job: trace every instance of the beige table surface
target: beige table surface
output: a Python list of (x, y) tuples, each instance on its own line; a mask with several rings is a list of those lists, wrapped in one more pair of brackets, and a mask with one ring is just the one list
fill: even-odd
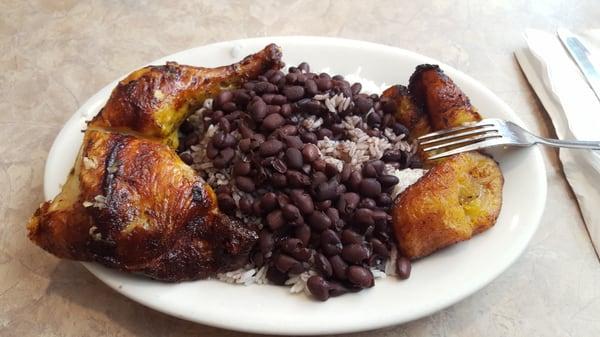
[[(1, 0), (0, 5), (0, 336), (243, 336), (238, 333), (190, 323), (150, 310), (123, 297), (102, 284), (78, 263), (58, 260), (27, 241), (24, 225), (31, 212), (42, 200), (43, 167), (51, 143), (64, 122), (90, 96), (110, 81), (146, 62), (180, 50), (217, 41), (267, 35), (325, 35), (367, 40), (410, 49), (438, 59), (466, 72), (481, 81), (517, 111), (533, 131), (552, 136), (553, 131), (543, 110), (514, 60), (513, 50), (524, 46), (520, 33), (528, 26), (553, 31), (562, 25), (575, 29), (591, 28), (600, 18), (599, 0), (429, 1), (281, 1), (194, 2), (190, 1), (21, 1)], [(555, 151), (544, 150), (549, 186), (546, 208), (540, 228), (522, 257), (503, 274), (484, 289), (450, 308), (411, 323), (357, 335), (364, 336), (600, 336), (600, 267), (572, 194), (561, 172)]]

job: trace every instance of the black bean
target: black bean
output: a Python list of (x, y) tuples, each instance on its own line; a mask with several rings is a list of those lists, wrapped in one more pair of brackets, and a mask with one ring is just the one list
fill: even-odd
[(222, 150), (221, 150), (217, 156), (217, 157), (213, 159), (213, 165), (217, 168), (225, 168), (232, 160), (235, 155), (235, 151), (231, 148), (226, 148)]
[(281, 107), (277, 105), (267, 105), (267, 115), (275, 114), (279, 114), (281, 110)]
[(189, 133), (184, 139), (184, 144), (187, 149), (193, 145), (194, 145), (198, 144), (199, 140), (199, 138), (197, 134), (195, 133)]
[(365, 208), (360, 208), (355, 211), (354, 215), (354, 219), (356, 223), (362, 226), (367, 227), (373, 225), (374, 225), (375, 222), (373, 218), (373, 213), (371, 209)]
[(354, 83), (351, 87), (352, 94), (355, 95), (359, 94), (362, 89), (362, 85), (361, 84), (357, 82), (358, 83)]
[(371, 163), (368, 163), (364, 164), (362, 169), (362, 173), (364, 177), (377, 177), (377, 172), (375, 166), (374, 167)]
[(248, 197), (245, 196), (241, 198), (239, 202), (239, 208), (241, 212), (245, 214), (249, 214), (252, 213), (252, 203), (253, 201)]
[(304, 62), (303, 62), (298, 65), (298, 69), (304, 73), (308, 73), (310, 71), (310, 67), (308, 63)]
[(307, 143), (316, 144), (318, 140), (316, 134), (312, 132), (304, 132), (306, 133), (302, 133), (301, 136), (302, 141), (306, 142)]
[(288, 124), (289, 125), (284, 125), (280, 128), (279, 128), (278, 132), (283, 138), (283, 136), (292, 135), (292, 136), (297, 134), (298, 129), (297, 126)]
[(240, 140), (238, 144), (240, 151), (244, 152), (245, 153), (249, 152), (251, 149), (251, 139), (247, 138), (244, 138)]
[(284, 146), (282, 142), (278, 140), (274, 139), (270, 139), (261, 144), (259, 148), (259, 152), (261, 156), (266, 157), (275, 155), (280, 152), (283, 148)]
[(300, 86), (288, 86), (283, 89), (283, 93), (289, 101), (294, 102), (302, 98), (303, 97), (305, 92), (304, 87)]
[(321, 77), (315, 81), (319, 90), (324, 91), (331, 89), (332, 85), (332, 82), (330, 78)]
[(193, 161), (193, 156), (188, 152), (184, 152), (179, 154), (181, 160), (185, 163), (189, 165), (191, 165), (192, 164), (194, 160)]
[(238, 89), (233, 92), (234, 96), (234, 101), (240, 106), (246, 106), (250, 100), (251, 98), (249, 94), (244, 90), (242, 89)]
[(292, 84), (294, 84), (297, 80), (297, 73), (295, 72), (291, 72), (292, 68), (296, 69), (298, 69), (294, 67), (290, 67), (289, 73), (285, 76), (287, 83)]
[(307, 193), (302, 190), (292, 190), (289, 195), (292, 201), (298, 208), (303, 214), (307, 215), (311, 214), (314, 210), (314, 204), (312, 198)]
[(377, 112), (373, 112), (368, 115), (367, 121), (370, 126), (379, 127), (382, 121), (382, 115)]
[(272, 104), (278, 105), (282, 106), (283, 105), (287, 102), (287, 98), (283, 95), (277, 94), (273, 96), (272, 100)]
[(398, 256), (397, 260), (396, 261), (396, 268), (397, 276), (401, 279), (405, 279), (409, 278), (411, 271), (411, 261), (407, 258), (403, 256)]
[(286, 150), (285, 155), (286, 161), (289, 167), (293, 169), (301, 169), (304, 163), (303, 162), (303, 158), (302, 153), (299, 149), (291, 147)]
[(247, 177), (241, 176), (235, 177), (236, 185), (241, 191), (247, 192), (249, 193), (254, 191), (255, 189), (255, 184), (253, 180)]
[(352, 284), (361, 288), (369, 288), (374, 286), (374, 278), (370, 270), (361, 266), (351, 266), (347, 268), (346, 274), (348, 279)]
[(358, 109), (359, 113), (364, 114), (365, 114), (372, 108), (373, 104), (372, 100), (368, 98), (365, 98), (361, 96), (359, 96), (355, 101), (355, 103)]
[(347, 163), (346, 162), (343, 166), (340, 176), (340, 180), (341, 182), (345, 182), (348, 181), (353, 170), (353, 168), (351, 164)]
[(310, 163), (314, 161), (319, 158), (319, 150), (316, 145), (312, 144), (305, 144), (302, 149), (302, 154), (305, 161)]
[(332, 201), (330, 200), (325, 200), (323, 201), (317, 202), (316, 207), (319, 210), (325, 211), (331, 207), (332, 203)]
[(287, 186), (287, 179), (285, 175), (280, 173), (275, 172), (275, 173), (272, 174), (271, 179), (271, 183), (272, 183), (274, 187), (281, 188)]
[(280, 254), (274, 257), (274, 264), (276, 268), (280, 271), (284, 273), (290, 272), (291, 273), (297, 273), (301, 267), (301, 263), (297, 260), (290, 256), (285, 254)]
[(300, 210), (295, 205), (291, 204), (287, 204), (282, 207), (282, 213), (285, 219), (292, 222), (296, 221), (301, 217)]
[(281, 244), (281, 249), (284, 253), (291, 254), (298, 251), (303, 246), (302, 241), (296, 238), (289, 238), (287, 239), (282, 241)]
[(322, 254), (317, 252), (314, 256), (314, 263), (316, 268), (324, 277), (329, 278), (331, 277), (333, 273), (331, 264), (327, 258)]
[(262, 127), (268, 131), (273, 131), (279, 128), (285, 124), (285, 120), (284, 117), (277, 113), (274, 113), (270, 114), (264, 118), (262, 123)]
[(344, 229), (341, 233), (341, 240), (343, 244), (359, 244), (363, 242), (364, 241), (363, 236), (356, 232), (350, 229)]
[(308, 245), (311, 237), (311, 230), (309, 226), (307, 225), (299, 225), (294, 228), (294, 236), (302, 241), (302, 242), (304, 246)]
[(374, 198), (378, 196), (381, 192), (381, 185), (376, 179), (372, 178), (365, 178), (360, 182), (359, 189), (360, 193), (365, 196), (368, 197)]
[(217, 199), (219, 207), (219, 208), (227, 213), (230, 213), (234, 211), (236, 206), (235, 202), (231, 195), (223, 193), (222, 193), (217, 196)]
[(278, 158), (274, 158), (271, 162), (270, 160), (270, 166), (277, 172), (283, 174), (287, 172), (287, 166), (282, 160)]
[(377, 205), (375, 201), (371, 198), (362, 198), (358, 206), (360, 208), (374, 209)]
[(327, 163), (325, 160), (321, 159), (317, 159), (312, 162), (312, 168), (316, 171), (324, 172), (326, 168), (327, 164)]
[(274, 209), (277, 205), (277, 198), (274, 192), (268, 192), (263, 195), (260, 199), (261, 207), (266, 211), (264, 212), (268, 212)]
[(211, 122), (214, 124), (218, 123), (223, 116), (224, 116), (224, 112), (220, 110), (217, 110), (213, 112), (211, 116)]
[(348, 266), (344, 260), (338, 255), (335, 255), (328, 258), (333, 270), (333, 275), (336, 279), (341, 280), (345, 280), (347, 279), (346, 272), (348, 268)]
[(378, 198), (378, 202), (377, 200), (378, 205), (382, 206), (383, 207), (390, 207), (393, 202), (392, 198), (391, 197), (388, 193), (381, 193)]
[(378, 178), (378, 179), (381, 184), (383, 189), (386, 189), (394, 186), (399, 183), (399, 178), (394, 175), (383, 175)]
[(266, 278), (272, 283), (276, 285), (284, 285), (285, 282), (288, 278), (287, 274), (285, 273), (280, 272), (276, 267), (272, 266), (267, 269)]
[(233, 171), (234, 175), (239, 175), (244, 176), (248, 175), (251, 171), (251, 165), (249, 162), (243, 161), (240, 160), (235, 163), (233, 167)]
[(290, 104), (283, 104), (281, 107), (281, 109), (280, 114), (285, 117), (288, 118), (292, 115), (292, 108)]
[(353, 171), (350, 175), (350, 177), (347, 184), (351, 189), (355, 191), (359, 191), (360, 184), (362, 180), (362, 176), (360, 172), (358, 171)]
[(281, 208), (290, 203), (290, 200), (288, 195), (282, 192), (278, 192), (277, 195), (277, 205)]
[(318, 185), (315, 190), (315, 194), (316, 200), (320, 201), (329, 200), (336, 198), (337, 198), (338, 194), (337, 193), (338, 182), (336, 180), (332, 180), (327, 182), (323, 182)]
[(350, 263), (359, 264), (369, 258), (370, 254), (368, 248), (360, 244), (353, 243), (344, 246), (341, 255), (344, 260)]
[(318, 89), (317, 85), (315, 81), (311, 79), (305, 81), (305, 86), (304, 84), (305, 91), (308, 95), (313, 96), (318, 93)]
[(312, 275), (307, 281), (307, 287), (311, 294), (318, 300), (322, 301), (326, 301), (329, 297), (329, 283), (324, 279), (320, 276), (316, 275)]
[(315, 188), (320, 184), (327, 181), (328, 179), (325, 173), (316, 171), (312, 175), (312, 186)]
[[(222, 110), (226, 113), (230, 113), (236, 110), (237, 110), (237, 105), (233, 102), (227, 102), (222, 105)], [(223, 118), (220, 119), (223, 120)]]
[(383, 154), (382, 159), (383, 161), (388, 162), (404, 162), (405, 160), (405, 156), (402, 152), (394, 151), (388, 151)]
[(230, 186), (228, 185), (220, 185), (216, 187), (215, 192), (218, 194), (224, 193), (227, 194), (231, 194), (232, 192), (232, 190)]
[(321, 233), (320, 238), (320, 246), (322, 251), (325, 255), (330, 256), (336, 255), (341, 253), (343, 247), (339, 237), (334, 231), (330, 229), (326, 229)]
[(221, 131), (225, 133), (229, 133), (231, 130), (231, 122), (226, 118), (222, 118), (219, 122), (218, 124)]
[(267, 106), (265, 102), (261, 99), (256, 99), (258, 100), (253, 101), (249, 107), (248, 109), (255, 121), (262, 121), (263, 119), (267, 114)]
[(233, 98), (233, 94), (231, 91), (225, 90), (226, 91), (221, 91), (217, 96), (214, 101), (214, 105), (213, 107), (215, 110), (221, 108), (225, 103), (230, 102)]
[(328, 216), (332, 223), (332, 225), (336, 225), (337, 223), (340, 219), (339, 212), (336, 208), (330, 207), (325, 210), (325, 214)]
[(345, 294), (349, 292), (349, 289), (345, 286), (338, 282), (333, 281), (329, 281), (329, 293), (330, 297), (334, 297), (339, 296)]
[(311, 185), (310, 184), (310, 177), (298, 171), (294, 170), (287, 170), (286, 175), (287, 181), (290, 187), (295, 188), (299, 188), (303, 187)]
[(339, 173), (337, 166), (331, 163), (327, 163), (325, 168), (325, 172), (328, 177), (332, 177), (338, 175)]
[(372, 248), (374, 253), (380, 256), (385, 258), (389, 257), (390, 254), (388, 249), (384, 243), (378, 239), (373, 237), (370, 241)]
[(312, 212), (308, 218), (308, 222), (311, 227), (317, 231), (321, 231), (325, 230), (331, 226), (331, 221), (328, 216), (323, 213), (324, 212), (317, 211), (316, 212)]
[(266, 218), (267, 225), (268, 225), (270, 229), (274, 231), (277, 230), (285, 225), (285, 220), (282, 215), (282, 211), (280, 209), (276, 209), (268, 214)]
[(258, 247), (262, 254), (266, 254), (270, 253), (273, 249), (274, 245), (274, 241), (273, 236), (271, 232), (265, 229), (263, 229), (259, 234)]
[(352, 213), (356, 208), (360, 200), (360, 196), (353, 192), (344, 193), (338, 200), (337, 205), (338, 212), (343, 215), (348, 215)]
[[(322, 109), (323, 108), (320, 102), (313, 99), (304, 99), (297, 102), (298, 106), (300, 110), (308, 114), (317, 115)], [(315, 138), (316, 140), (316, 136), (315, 134)]]
[(333, 137), (333, 133), (330, 129), (323, 127), (322, 127), (318, 129), (316, 135), (317, 135), (317, 139), (320, 140), (324, 139), (326, 137), (330, 139)]
[(289, 136), (284, 136), (283, 138), (286, 144), (289, 148), (295, 148), (299, 150), (300, 150), (303, 148), (304, 144), (300, 138), (301, 137), (288, 135)]

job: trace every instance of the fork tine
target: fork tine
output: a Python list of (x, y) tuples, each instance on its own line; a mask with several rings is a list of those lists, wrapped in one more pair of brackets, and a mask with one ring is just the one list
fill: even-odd
[(453, 147), (455, 146), (467, 144), (480, 142), (489, 139), (498, 138), (503, 137), (497, 133), (484, 133), (486, 134), (477, 135), (473, 137), (465, 138), (460, 139), (431, 146), (422, 148), (422, 151), (426, 152), (430, 152), (436, 150)]
[(465, 152), (478, 150), (484, 148), (495, 146), (508, 144), (509, 142), (507, 139), (500, 137), (494, 139), (490, 139), (483, 141), (478, 142), (460, 147), (440, 153), (434, 155), (425, 159), (428, 160), (434, 160), (446, 157)]
[(496, 128), (485, 126), (473, 129), (462, 132), (453, 133), (449, 135), (432, 138), (424, 141), (419, 141), (420, 146), (446, 141), (450, 141), (456, 139), (479, 134), (484, 133), (498, 133), (498, 130)]
[(487, 120), (482, 120), (482, 121), (475, 123), (442, 130), (432, 132), (421, 136), (417, 138), (420, 141), (424, 141), (430, 138), (436, 137), (435, 138), (452, 133), (464, 130), (471, 129), (475, 129), (488, 126), (493, 126), (495, 125)]

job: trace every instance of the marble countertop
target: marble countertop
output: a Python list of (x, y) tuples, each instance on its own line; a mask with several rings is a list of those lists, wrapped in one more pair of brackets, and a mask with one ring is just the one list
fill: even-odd
[[(600, 16), (598, 0), (506, 1), (435, 0), (421, 1), (222, 1), (54, 1), (38, 0), (20, 1), (0, 0), (0, 215), (0, 336), (239, 336), (243, 334), (200, 325), (173, 318), (144, 307), (114, 292), (95, 278), (78, 263), (58, 260), (30, 243), (27, 238), (24, 223), (42, 200), (43, 170), (48, 151), (61, 126), (84, 101), (108, 82), (140, 65), (176, 51), (217, 41), (267, 35), (324, 35), (366, 40), (406, 48), (439, 59), (477, 78), (519, 113), (530, 129), (545, 136), (553, 136), (552, 126), (513, 57), (513, 51), (524, 46), (521, 34), (527, 26), (552, 31), (561, 26), (577, 29), (592, 28)], [(450, 308), (410, 323), (356, 335), (368, 336), (600, 336), (600, 267), (571, 191), (566, 183), (555, 150), (543, 149), (549, 186), (545, 212), (539, 229), (526, 251), (507, 271), (482, 290)]]

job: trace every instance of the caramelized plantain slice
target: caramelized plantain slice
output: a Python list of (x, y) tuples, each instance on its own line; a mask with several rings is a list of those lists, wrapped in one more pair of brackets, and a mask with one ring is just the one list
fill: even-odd
[(401, 253), (411, 259), (427, 256), (437, 250), (457, 242), (469, 239), (475, 234), (479, 233), (493, 226), (499, 214), (502, 202), (503, 177), (499, 167), (491, 157), (475, 152), (469, 152), (454, 156), (437, 164), (423, 177), (404, 191), (396, 200), (392, 210), (394, 233)]
[(472, 107), (469, 99), (453, 81), (436, 65), (423, 64), (418, 66), (410, 78), (408, 88), (416, 105), (424, 110), (428, 116), (433, 130), (439, 130), (459, 126), (465, 123), (480, 121), (481, 117), (473, 105)]

